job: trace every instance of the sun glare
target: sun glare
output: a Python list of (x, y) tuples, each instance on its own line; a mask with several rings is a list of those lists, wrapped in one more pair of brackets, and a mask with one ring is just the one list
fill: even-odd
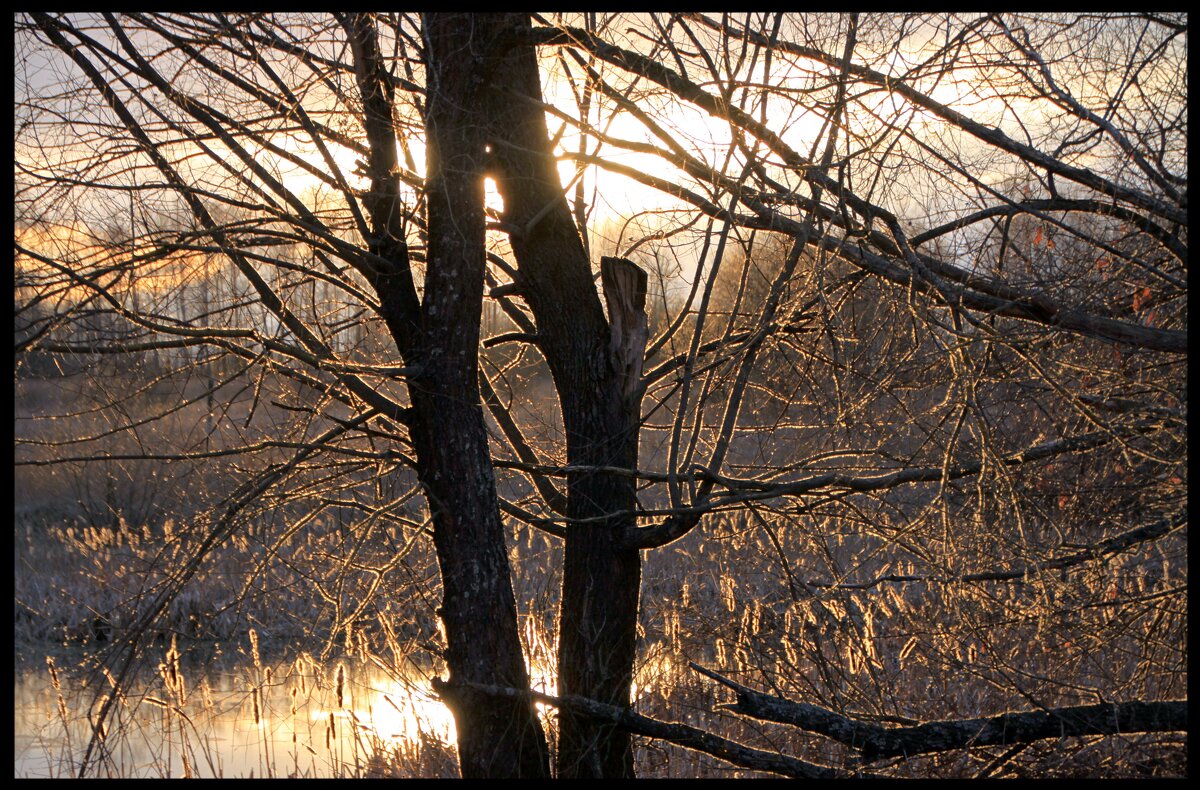
[[(355, 696), (353, 707), (334, 714), (351, 726), (369, 727), (380, 739), (398, 742), (418, 741), (424, 736), (432, 736), (445, 743), (453, 743), (456, 739), (456, 727), (452, 713), (436, 695), (427, 682), (417, 687), (396, 685), (385, 690), (372, 688)], [(312, 714), (314, 721), (328, 714), (315, 710)]]

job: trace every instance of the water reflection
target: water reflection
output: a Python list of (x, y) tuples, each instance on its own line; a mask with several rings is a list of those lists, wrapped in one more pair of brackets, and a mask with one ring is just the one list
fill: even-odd
[[(258, 663), (246, 655), (185, 659), (178, 666), (179, 686), (163, 680), (171, 675), (167, 662), (140, 675), (118, 707), (106, 741), (111, 754), (98, 770), (100, 776), (139, 777), (326, 777), (383, 775), (411, 769), (415, 775), (442, 774), (453, 771), (454, 718), (430, 690), (431, 671), (408, 665), (399, 671), (350, 657), (324, 665), (304, 655), (283, 663)], [(107, 694), (111, 687), (102, 675), (85, 676), (68, 668), (80, 664), (81, 655), (56, 656), (62, 703), (44, 663), (19, 660), (15, 674), (14, 725), (15, 777), (44, 778), (75, 775), (90, 732), (85, 714), (98, 686)]]
[[(349, 657), (322, 663), (305, 654), (286, 660), (262, 660), (283, 653), (279, 647), (253, 645), (249, 652), (222, 653), (195, 648), (173, 668), (169, 649), (136, 679), (109, 727), (109, 758), (88, 774), (115, 777), (245, 777), (456, 776), (454, 717), (431, 690), (432, 668), (406, 664), (398, 669), (378, 662)], [(48, 778), (74, 776), (91, 732), (85, 715), (97, 692), (112, 693), (105, 676), (73, 669), (85, 662), (79, 652), (60, 652), (54, 657), (61, 688), (62, 705), (43, 657), (19, 657), (15, 673), (15, 777)], [(678, 684), (683, 667), (668, 651), (653, 649), (639, 663), (633, 687), (635, 706), (655, 710)], [(531, 687), (552, 695), (557, 692), (553, 667), (536, 660), (530, 662)], [(554, 710), (540, 703), (536, 705), (544, 725), (551, 726)]]

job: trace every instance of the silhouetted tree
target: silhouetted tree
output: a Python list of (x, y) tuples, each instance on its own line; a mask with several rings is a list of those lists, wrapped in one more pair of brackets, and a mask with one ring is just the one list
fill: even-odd
[[(552, 18), (523, 14), (36, 14), (18, 17), (18, 61), (57, 64), (18, 78), (16, 206), (54, 231), (39, 239), (17, 227), (19, 353), (106, 354), (210, 348), (296, 390), (286, 405), (304, 416), (226, 500), (161, 604), (186, 583), (209, 549), (244, 524), (250, 503), (277, 496), (298, 512), (327, 507), (334, 489), (371, 519), (390, 517), (411, 490), (380, 498), (378, 480), (416, 473), (440, 570), (447, 678), (437, 686), (456, 716), (463, 776), (543, 776), (552, 770), (534, 699), (559, 706), (554, 772), (559, 777), (633, 776), (636, 732), (756, 769), (806, 777), (866, 773), (866, 761), (1000, 745), (1006, 753), (911, 764), (929, 772), (993, 774), (1045, 737), (1181, 730), (1184, 724), (1186, 489), (1186, 17), (1148, 14), (1009, 15), (593, 14)], [(737, 694), (733, 712), (811, 732), (860, 752), (863, 761), (832, 769), (825, 741), (789, 740), (805, 759), (634, 713), (633, 685), (648, 622), (700, 673)], [(531, 694), (503, 519), (562, 544), (555, 696)], [(122, 248), (81, 239), (115, 194), (168, 217)], [(591, 213), (624, 189), (654, 196), (653, 219), (610, 249)], [(237, 274), (223, 291), (181, 296), (199, 255)], [(124, 323), (94, 338), (71, 335), (98, 309)], [(703, 592), (717, 613), (703, 627), (688, 601)], [(225, 432), (223, 447), (252, 457), (261, 445)], [(321, 477), (320, 458), (345, 457), (356, 469)], [(79, 460), (65, 452), (29, 463)]]

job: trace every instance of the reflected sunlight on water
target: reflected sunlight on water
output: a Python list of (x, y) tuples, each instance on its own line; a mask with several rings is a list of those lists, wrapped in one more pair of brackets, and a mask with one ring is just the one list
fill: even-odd
[[(351, 707), (345, 710), (332, 712), (335, 718), (345, 720), (348, 726), (367, 730), (379, 739), (387, 741), (412, 741), (431, 735), (444, 743), (453, 743), (456, 738), (455, 722), (450, 711), (434, 694), (427, 679), (408, 685), (381, 676), (373, 679), (369, 685), (360, 687), (352, 699)], [(325, 714), (322, 710), (311, 711), (310, 718), (314, 721), (321, 721)]]
[[(115, 777), (344, 777), (394, 775), (443, 775), (454, 772), (456, 731), (452, 714), (431, 689), (432, 669), (407, 664), (398, 671), (379, 660), (348, 658), (322, 663), (306, 654), (284, 662), (268, 661), (275, 649), (264, 645), (263, 654), (227, 653), (210, 660), (185, 656), (176, 667), (184, 683), (165, 688), (162, 679), (171, 676), (169, 660), (139, 677), (109, 723), (109, 760), (88, 774)], [(111, 685), (102, 674), (87, 675), (78, 669), (83, 656), (66, 652), (55, 657), (63, 704), (44, 662), (31, 656), (15, 670), (15, 777), (48, 778), (76, 775), (90, 732), (85, 715), (98, 689), (111, 694)], [(681, 668), (668, 652), (654, 652), (640, 660), (633, 687), (634, 704), (650, 704), (677, 680)], [(557, 695), (556, 674), (548, 653), (529, 661), (532, 689)], [(544, 724), (553, 728), (554, 708), (540, 703), (536, 705)]]
[[(165, 691), (152, 674), (140, 677), (109, 727), (109, 761), (97, 770), (100, 776), (141, 777), (333, 777), (378, 774), (389, 759), (399, 755), (419, 761), (421, 749), (433, 745), (443, 755), (454, 753), (455, 731), (452, 715), (431, 690), (431, 672), (408, 666), (398, 674), (371, 663), (348, 659), (324, 668), (307, 655), (273, 668), (254, 666), (245, 656), (214, 662), (184, 662), (181, 672), (188, 680), (182, 696)], [(14, 724), (15, 776), (22, 778), (71, 776), (76, 773), (90, 732), (84, 713), (94, 697), (96, 680), (67, 672), (71, 657), (58, 658), (63, 707), (44, 664), (32, 661), (15, 669)], [(104, 692), (109, 690), (108, 682), (99, 676)]]

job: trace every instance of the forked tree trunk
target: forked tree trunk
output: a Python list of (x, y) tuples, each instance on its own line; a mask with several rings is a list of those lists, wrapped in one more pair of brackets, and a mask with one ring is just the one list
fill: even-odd
[[(613, 343), (613, 335), (600, 302), (589, 261), (564, 196), (547, 133), (535, 50), (520, 46), (497, 61), (489, 86), (494, 173), (505, 204), (505, 220), (516, 228), (509, 237), (518, 263), (517, 291), (535, 314), (539, 346), (555, 380), (566, 433), (568, 464), (575, 466), (635, 468), (637, 464), (640, 388), (629, 383), (637, 352), (613, 353), (626, 339)], [(558, 685), (560, 694), (579, 695), (617, 706), (629, 706), (635, 653), (641, 565), (638, 550), (628, 548), (628, 536), (635, 526), (635, 482), (632, 477), (600, 471), (576, 471), (569, 474), (567, 514), (572, 520), (566, 535), (560, 618)], [(557, 761), (559, 778), (633, 776), (630, 735), (609, 725), (561, 711)], [(524, 14), (487, 15), (496, 37), (530, 24)], [(613, 268), (615, 280), (626, 282), (631, 274), (618, 263)], [(621, 326), (636, 330), (636, 311), (631, 307)], [(632, 273), (634, 292), (639, 277)]]
[(483, 698), (461, 688), (461, 682), (529, 688), (518, 632), (514, 596), (478, 384), (478, 349), (485, 255), (483, 165), (485, 136), (477, 109), (481, 84), (478, 65), (470, 55), (487, 45), (469, 15), (430, 15), (425, 19), (428, 236), (424, 293), (419, 307), (405, 246), (396, 175), (391, 90), (384, 73), (371, 19), (357, 13), (343, 18), (354, 52), (369, 142), (372, 187), (368, 201), (374, 235), (370, 251), (376, 255), (374, 286), (379, 295), (385, 320), (408, 364), (421, 370), (408, 380), (412, 406), (409, 425), (419, 476), (429, 504), (443, 589), (440, 613), (446, 635), (449, 682), (437, 687), (455, 716), (462, 777), (548, 777), (549, 763), (545, 738), (531, 701)]

